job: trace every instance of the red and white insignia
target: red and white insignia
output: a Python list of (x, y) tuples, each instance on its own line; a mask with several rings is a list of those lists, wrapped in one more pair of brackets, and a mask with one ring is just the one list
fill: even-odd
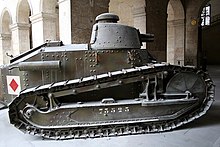
[(7, 80), (7, 82), (8, 94), (17, 95), (18, 95), (21, 90), (20, 79), (20, 77), (18, 76), (6, 76)]

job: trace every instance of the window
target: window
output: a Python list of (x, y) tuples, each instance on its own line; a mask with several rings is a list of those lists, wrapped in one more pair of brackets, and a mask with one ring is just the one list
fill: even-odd
[(211, 7), (211, 5), (210, 4), (206, 5), (203, 9), (201, 14), (201, 18), (202, 22), (201, 21), (201, 26), (205, 26), (210, 25), (210, 17), (211, 19), (210, 13), (211, 9), (210, 11)]

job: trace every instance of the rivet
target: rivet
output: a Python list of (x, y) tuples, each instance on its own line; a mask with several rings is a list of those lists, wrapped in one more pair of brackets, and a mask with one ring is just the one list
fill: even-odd
[(73, 94), (76, 94), (77, 92), (78, 91), (74, 89), (72, 90)]

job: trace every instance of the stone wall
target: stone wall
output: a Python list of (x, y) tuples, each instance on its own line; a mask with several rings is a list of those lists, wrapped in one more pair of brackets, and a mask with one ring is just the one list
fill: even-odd
[(147, 42), (146, 47), (150, 52), (150, 53), (160, 61), (166, 61), (166, 50), (167, 26), (167, 4), (169, 0), (158, 1), (152, 0), (146, 0), (148, 1), (142, 0), (135, 1), (131, 0), (111, 0), (110, 2), (110, 6), (109, 11), (118, 14), (120, 18), (120, 23), (122, 23), (133, 26), (139, 29), (141, 33), (152, 33), (156, 36), (154, 42), (148, 43)]
[(92, 27), (95, 22), (95, 17), (100, 14), (108, 11), (109, 0), (72, 0), (71, 3), (71, 17), (72, 23), (71, 27), (72, 31), (71, 33), (72, 39), (72, 43), (89, 43), (90, 39), (91, 31)]
[(212, 25), (203, 27), (202, 32), (202, 48), (204, 57), (207, 61), (207, 64), (220, 64), (220, 59), (219, 61), (220, 54), (219, 49), (220, 49), (219, 45), (220, 23), (220, 1), (218, 0), (213, 0), (208, 3), (211, 4), (211, 24)]
[(110, 0), (109, 7), (109, 12), (113, 13), (118, 15), (120, 19), (119, 22), (120, 23), (125, 24), (130, 26), (134, 26), (133, 11), (132, 13), (134, 5), (134, 0)]
[(146, 10), (147, 18), (146, 22), (147, 32), (152, 33), (154, 33), (155, 37), (154, 42), (146, 44), (148, 49), (152, 54), (154, 56), (160, 61), (166, 61), (166, 57), (167, 39), (167, 8), (168, 2), (169, 0), (158, 1), (152, 0), (147, 0), (146, 3)]
[[(144, 44), (143, 48), (147, 48), (159, 61), (166, 61), (167, 53), (171, 55), (169, 62), (176, 64), (178, 60), (184, 60), (185, 64), (193, 65), (197, 65), (199, 57), (203, 56), (200, 43), (201, 38), (199, 38), (199, 19), (201, 10), (209, 0), (137, 0), (57, 0), (6, 0), (0, 0), (0, 59), (1, 57), (0, 64), (7, 63), (9, 58), (4, 56), (6, 52), (14, 55), (15, 56), (29, 49), (33, 42), (33, 48), (41, 44), (47, 39), (53, 40), (60, 39), (66, 44), (73, 43), (89, 43), (92, 26), (95, 22), (95, 17), (104, 12), (112, 12), (118, 14), (120, 18), (119, 24), (120, 23), (135, 27), (139, 29), (141, 33), (151, 33), (155, 34), (155, 40), (151, 43)], [(180, 2), (184, 9), (184, 17), (180, 19), (174, 19), (167, 22), (168, 4), (170, 1)], [(220, 16), (219, 0), (212, 0), (210, 2), (212, 6), (212, 21), (218, 24)], [(172, 35), (167, 36), (167, 23), (169, 32), (171, 30)], [(176, 8), (173, 18), (180, 11)], [(172, 47), (172, 50), (167, 50), (167, 40), (168, 39), (168, 47)], [(57, 13), (59, 8), (59, 14)]]
[(204, 50), (206, 58), (207, 58), (207, 63), (210, 64), (220, 64), (220, 59), (219, 61), (220, 56), (219, 37), (220, 39), (219, 33), (220, 35), (220, 21), (217, 23), (215, 23), (208, 27), (203, 29), (202, 34), (202, 38), (203, 46), (202, 46)]

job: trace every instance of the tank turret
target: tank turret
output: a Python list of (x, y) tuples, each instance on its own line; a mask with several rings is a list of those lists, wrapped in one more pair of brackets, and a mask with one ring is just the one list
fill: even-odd
[(111, 13), (105, 13), (96, 17), (96, 24), (93, 26), (91, 39), (90, 43), (91, 45), (91, 49), (129, 49), (127, 48), (134, 49), (140, 49), (143, 41), (144, 42), (150, 41), (154, 38), (153, 34), (140, 34), (139, 30), (136, 29), (136, 28), (120, 24), (116, 23), (119, 19), (120, 18), (116, 15)]

